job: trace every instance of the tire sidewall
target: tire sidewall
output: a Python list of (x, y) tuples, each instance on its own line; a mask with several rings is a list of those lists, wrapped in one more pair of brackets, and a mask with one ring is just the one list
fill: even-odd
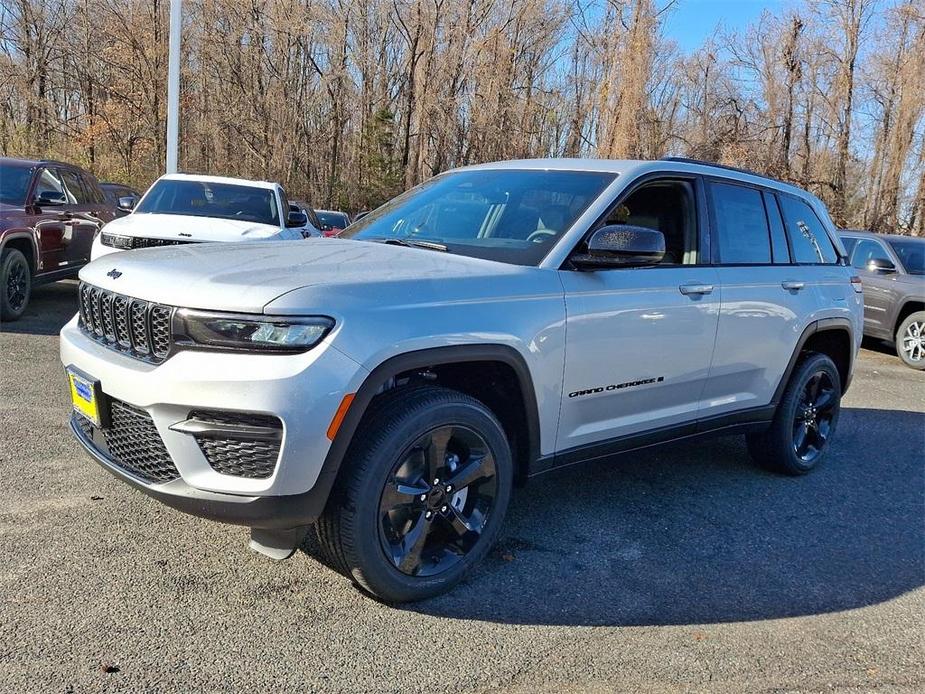
[[(840, 376), (834, 363), (827, 355), (817, 354), (802, 362), (782, 403), (780, 435), (785, 438), (785, 449), (789, 454), (787, 467), (800, 474), (805, 474), (819, 466), (827, 456), (836, 431), (841, 409), (842, 386)], [(813, 375), (822, 369), (829, 375), (836, 389), (837, 396), (828, 436), (824, 448), (815, 459), (807, 463), (797, 456), (793, 446), (793, 424), (802, 392)]]
[[(366, 455), (380, 458), (371, 464), (358, 489), (356, 515), (354, 538), (357, 557), (351, 557), (351, 565), (363, 564), (361, 570), (353, 569), (354, 579), (380, 596), (396, 596), (397, 600), (422, 598), (438, 594), (459, 581), (466, 572), (484, 557), (496, 540), (503, 522), (513, 483), (513, 465), (509, 446), (502, 427), (486, 408), (464, 402), (448, 402), (412, 412)], [(494, 456), (498, 486), (494, 506), (486, 521), (479, 543), (455, 566), (435, 576), (413, 577), (400, 572), (386, 555), (380, 541), (379, 506), (381, 495), (393, 466), (414, 442), (431, 430), (448, 424), (469, 427), (484, 438)], [(383, 457), (382, 452), (392, 452)]]
[(916, 362), (909, 359), (902, 348), (902, 340), (908, 327), (912, 322), (919, 321), (925, 321), (925, 311), (917, 311), (912, 313), (903, 320), (899, 327), (895, 336), (895, 342), (897, 354), (903, 363), (908, 367), (917, 370), (925, 370), (925, 359)]
[[(2, 262), (0, 262), (0, 317), (6, 320), (15, 320), (23, 315), (31, 297), (31, 271), (24, 255), (18, 249), (4, 249), (2, 256)], [(25, 299), (21, 308), (15, 311), (10, 305), (7, 293), (7, 279), (11, 269), (16, 265), (22, 265), (26, 274)]]

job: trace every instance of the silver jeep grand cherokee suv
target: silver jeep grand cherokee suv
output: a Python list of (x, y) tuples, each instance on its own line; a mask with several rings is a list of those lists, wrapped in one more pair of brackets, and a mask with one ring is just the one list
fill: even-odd
[(579, 462), (672, 440), (715, 434), (745, 434), (752, 457), (786, 474), (804, 474), (819, 464), (830, 444), (861, 337), (862, 293), (823, 204), (803, 190), (746, 172), (685, 160), (640, 161), (536, 160), (479, 165), (439, 175), (366, 216), (337, 239), (245, 244), (204, 244), (134, 251), (93, 263), (80, 272), (80, 313), (61, 331), (61, 350), (74, 406), (70, 429), (91, 455), (114, 475), (171, 506), (204, 517), (251, 527), (251, 547), (280, 559), (289, 556), (312, 524), (330, 563), (368, 591), (389, 602), (420, 599), (445, 591), (485, 554), (498, 535), (515, 481)]

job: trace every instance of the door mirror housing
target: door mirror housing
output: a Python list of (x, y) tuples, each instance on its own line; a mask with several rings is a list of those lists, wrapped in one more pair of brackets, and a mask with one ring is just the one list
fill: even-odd
[(659, 231), (643, 227), (621, 224), (604, 226), (593, 233), (588, 241), (586, 252), (572, 256), (571, 261), (580, 269), (592, 269), (643, 266), (657, 264), (665, 257), (665, 236)]
[(52, 191), (44, 191), (35, 198), (35, 204), (41, 207), (62, 206), (66, 204), (66, 198), (64, 192)]
[(289, 210), (287, 217), (286, 226), (289, 228), (298, 228), (306, 226), (308, 222), (308, 219), (306, 214), (300, 210)]
[(896, 265), (891, 261), (884, 258), (871, 258), (866, 265), (866, 269), (870, 272), (884, 274), (892, 273), (896, 271)]
[(118, 209), (125, 211), (130, 211), (134, 208), (137, 203), (137, 198), (134, 196), (123, 196), (118, 199)]

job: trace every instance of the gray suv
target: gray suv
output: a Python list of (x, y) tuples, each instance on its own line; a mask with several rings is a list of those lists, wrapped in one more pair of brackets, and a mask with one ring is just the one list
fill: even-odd
[(839, 232), (849, 255), (851, 264), (861, 276), (864, 289), (864, 335), (892, 342), (905, 365), (918, 370), (925, 370), (925, 239), (906, 236), (878, 234), (854, 230)]
[(782, 473), (802, 475), (820, 464), (831, 444), (861, 337), (861, 289), (823, 204), (802, 189), (746, 172), (693, 161), (530, 160), (485, 164), (440, 174), (353, 223), (339, 238), (248, 244), (197, 244), (131, 251), (96, 261), (80, 272), (80, 312), (61, 332), (61, 356), (73, 401), (72, 432), (94, 459), (119, 478), (176, 509), (251, 528), (251, 547), (276, 559), (289, 556), (313, 525), (329, 563), (371, 593), (389, 602), (421, 599), (449, 589), (485, 554), (498, 536), (514, 485), (545, 472), (655, 444), (718, 434), (745, 435), (752, 458)]

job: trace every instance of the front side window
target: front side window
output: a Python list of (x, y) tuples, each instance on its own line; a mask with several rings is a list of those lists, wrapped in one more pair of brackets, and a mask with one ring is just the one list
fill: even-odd
[(360, 240), (412, 244), (422, 242), (448, 252), (521, 265), (535, 265), (543, 258), (575, 221), (615, 178), (616, 174), (599, 172), (532, 170), (468, 170), (441, 175), (399, 196), (352, 225), (340, 237)]
[(38, 198), (49, 194), (53, 197), (63, 195), (67, 198), (63, 185), (57, 173), (49, 169), (42, 169), (39, 175), (34, 193), (35, 197)]
[(755, 189), (737, 185), (713, 182), (710, 186), (715, 216), (719, 262), (725, 264), (770, 264), (772, 259), (771, 252), (769, 227), (761, 192)]
[(25, 205), (29, 186), (32, 178), (33, 169), (26, 166), (18, 166), (0, 165), (0, 180), (2, 184), (0, 188), (0, 203), (19, 207)]
[(925, 275), (925, 241), (919, 240), (915, 241), (911, 240), (892, 240), (889, 242), (894, 251), (899, 258), (903, 267), (908, 274), (920, 276)]
[(135, 210), (136, 213), (168, 214), (230, 219), (279, 226), (280, 222), (275, 193), (272, 189), (232, 184), (172, 179), (162, 179), (157, 181)]
[(879, 242), (865, 239), (858, 241), (851, 256), (851, 263), (853, 267), (861, 269), (866, 269), (870, 260), (885, 260), (893, 263), (886, 250)]
[(799, 264), (835, 264), (838, 260), (837, 252), (823, 225), (810, 206), (803, 201), (789, 195), (779, 194), (778, 198), (783, 216), (786, 230), (790, 241), (794, 261)]

